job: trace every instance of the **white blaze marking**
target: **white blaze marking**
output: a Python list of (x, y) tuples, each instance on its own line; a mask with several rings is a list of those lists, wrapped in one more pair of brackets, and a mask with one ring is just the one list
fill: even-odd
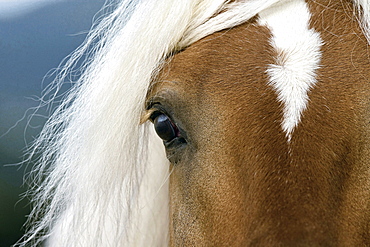
[(275, 64), (269, 65), (267, 72), (270, 78), (270, 83), (278, 93), (278, 100), (284, 104), (284, 108), (282, 124), (282, 128), (290, 142), (290, 140), (294, 129), (300, 121), (302, 112), (307, 108), (308, 100), (308, 91), (313, 87), (316, 82), (316, 71), (319, 67), (321, 56), (320, 50), (322, 43), (319, 34), (312, 29), (309, 29), (310, 15), (307, 5), (304, 0), (289, 0), (281, 3), (263, 11), (258, 15), (260, 16), (259, 23), (268, 27), (272, 33), (272, 37), (270, 43), (277, 53), (275, 60)]

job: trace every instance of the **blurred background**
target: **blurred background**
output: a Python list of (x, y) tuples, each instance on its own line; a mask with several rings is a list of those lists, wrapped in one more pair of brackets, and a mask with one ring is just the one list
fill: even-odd
[(42, 116), (37, 116), (30, 118), (33, 112), (32, 107), (36, 107), (40, 103), (36, 100), (41, 96), (42, 91), (53, 78), (43, 78), (51, 69), (58, 67), (59, 63), (83, 41), (92, 24), (93, 17), (104, 4), (104, 0), (0, 0), (0, 247), (8, 247), (15, 243), (22, 235), (24, 231), (23, 226), (30, 209), (27, 199), (21, 200), (21, 195), (28, 187), (23, 184), (26, 167), (18, 164), (23, 160), (24, 151), (27, 145), (36, 137), (45, 121), (47, 113), (40, 112)]

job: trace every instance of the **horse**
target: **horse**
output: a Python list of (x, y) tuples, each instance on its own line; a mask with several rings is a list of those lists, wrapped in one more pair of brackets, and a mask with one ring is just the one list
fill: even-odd
[[(63, 83), (69, 82), (73, 85), (47, 123), (30, 151), (31, 155), (39, 157), (33, 175), (34, 186), (29, 195), (33, 197), (34, 208), (29, 218), (30, 228), (18, 245), (83, 246), (370, 246), (370, 74), (369, 57), (370, 27), (370, 1), (366, 0), (234, 0), (143, 0), (139, 1), (119, 0), (107, 4), (108, 11), (92, 29), (84, 42), (61, 68), (50, 91), (53, 96)], [(77, 71), (80, 76), (75, 81), (71, 75)]]

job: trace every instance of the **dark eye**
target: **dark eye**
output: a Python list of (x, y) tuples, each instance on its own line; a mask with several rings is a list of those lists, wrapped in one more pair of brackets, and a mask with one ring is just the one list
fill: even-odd
[(156, 116), (153, 121), (156, 132), (160, 138), (167, 142), (168, 142), (179, 136), (179, 131), (175, 124), (174, 124), (168, 116), (162, 113), (157, 115)]

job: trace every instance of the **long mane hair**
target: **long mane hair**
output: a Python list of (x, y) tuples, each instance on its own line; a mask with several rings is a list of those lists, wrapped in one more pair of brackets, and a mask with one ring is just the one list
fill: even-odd
[[(239, 1), (217, 0), (184, 0), (180, 1), (166, 0), (117, 0), (106, 3), (105, 8), (110, 11), (93, 27), (84, 43), (74, 52), (60, 69), (53, 84), (54, 92), (64, 83), (70, 81), (78, 65), (82, 75), (75, 81), (71, 82), (73, 86), (46, 124), (42, 132), (30, 151), (31, 156), (40, 154), (34, 172), (34, 186), (30, 195), (33, 199), (34, 208), (29, 218), (31, 227), (18, 246), (37, 245), (44, 241), (53, 243), (53, 246), (115, 246), (119, 243), (124, 246), (167, 246), (169, 225), (168, 206), (168, 163), (161, 142), (155, 135), (151, 125), (139, 123), (144, 109), (145, 98), (150, 84), (168, 57), (209, 34), (241, 24), (281, 0), (257, 0)], [(361, 21), (364, 32), (370, 41), (370, 0), (354, 0), (361, 17)]]

